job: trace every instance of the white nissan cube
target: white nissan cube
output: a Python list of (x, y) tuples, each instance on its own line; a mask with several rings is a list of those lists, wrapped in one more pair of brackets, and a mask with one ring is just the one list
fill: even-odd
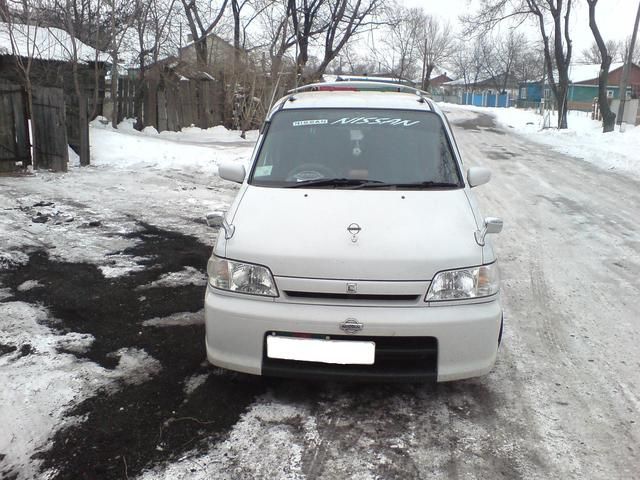
[(220, 177), (242, 184), (229, 211), (208, 214), (209, 225), (221, 227), (208, 267), (209, 280), (205, 298), (206, 348), (209, 361), (219, 367), (251, 374), (324, 379), (415, 382), (456, 380), (488, 374), (494, 364), (502, 333), (499, 269), (487, 234), (501, 232), (501, 219), (481, 216), (472, 189), (490, 180), (490, 171), (479, 167), (465, 169), (448, 122), (439, 108), (420, 91), (399, 84), (339, 80), (334, 82), (313, 84), (295, 90), (275, 104), (263, 125), (248, 171), (240, 164), (220, 165)]

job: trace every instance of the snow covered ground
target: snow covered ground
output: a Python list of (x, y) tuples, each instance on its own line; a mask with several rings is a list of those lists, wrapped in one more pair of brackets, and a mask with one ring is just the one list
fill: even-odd
[[(553, 127), (557, 124), (557, 115), (550, 116), (550, 124), (552, 128), (543, 129), (543, 117), (534, 111), (514, 108), (486, 108), (467, 106), (455, 106), (454, 108), (492, 114), (499, 124), (533, 141), (549, 146), (557, 151), (591, 163), (603, 169), (616, 171), (640, 177), (640, 126), (626, 125), (623, 133), (617, 125), (615, 132), (602, 133), (602, 122), (591, 119), (589, 112), (570, 111), (568, 115), (568, 129), (559, 130)], [(449, 107), (445, 103), (444, 108)]]
[[(201, 221), (206, 212), (229, 205), (237, 189), (215, 175), (220, 161), (247, 162), (257, 134), (251, 131), (248, 141), (219, 127), (203, 131), (191, 128), (179, 133), (133, 130), (128, 122), (115, 131), (98, 120), (91, 127), (92, 165), (60, 174), (41, 172), (23, 178), (0, 177), (0, 425), (0, 477), (34, 478), (249, 479), (360, 478), (636, 478), (640, 459), (640, 388), (637, 316), (639, 310), (640, 236), (636, 219), (640, 204), (637, 174), (638, 128), (603, 135), (591, 120), (570, 116), (570, 132), (540, 131), (539, 118), (530, 112), (445, 106), (468, 164), (488, 166), (495, 173), (491, 184), (477, 188), (484, 214), (503, 216), (506, 230), (494, 241), (502, 265), (506, 325), (504, 341), (495, 370), (488, 377), (434, 387), (414, 385), (361, 387), (281, 381), (261, 381), (207, 367), (202, 344), (202, 294), (206, 256), (216, 234)], [(624, 139), (618, 151), (610, 139)], [(485, 113), (496, 115), (498, 126)]]
[[(41, 172), (22, 178), (0, 178), (0, 197), (3, 211), (0, 217), (0, 274), (8, 268), (27, 263), (31, 252), (44, 249), (52, 260), (68, 262), (88, 262), (98, 266), (105, 278), (117, 278), (145, 268), (135, 256), (119, 253), (139, 242), (127, 235), (140, 229), (140, 221), (191, 234), (212, 245), (214, 234), (201, 220), (208, 211), (226, 206), (233, 197), (235, 189), (217, 177), (217, 165), (222, 161), (247, 162), (258, 132), (248, 132), (249, 140), (240, 139), (239, 133), (216, 127), (205, 130), (189, 128), (182, 132), (157, 133), (152, 128), (138, 133), (127, 120), (116, 131), (99, 120), (92, 122), (91, 135), (92, 166), (80, 168), (72, 151), (70, 170), (64, 174)], [(90, 334), (61, 333), (54, 327), (60, 322), (43, 306), (16, 301), (7, 286), (0, 285), (0, 380), (3, 387), (0, 397), (0, 476), (15, 469), (20, 478), (37, 478), (39, 462), (30, 456), (48, 447), (55, 431), (81, 419), (64, 417), (65, 412), (99, 390), (122, 381), (135, 383), (161, 368), (158, 362), (143, 351), (131, 349), (113, 352), (119, 363), (113, 371), (86, 360), (77, 358), (71, 353), (87, 351), (94, 339)], [(163, 286), (195, 284), (203, 287), (206, 277), (191, 267), (165, 275), (141, 289)], [(45, 288), (38, 281), (28, 280), (16, 288), (22, 292)]]

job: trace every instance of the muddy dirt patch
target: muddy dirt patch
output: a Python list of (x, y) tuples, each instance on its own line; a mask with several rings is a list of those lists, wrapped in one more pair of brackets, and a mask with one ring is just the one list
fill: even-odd
[[(80, 418), (78, 423), (55, 434), (52, 449), (38, 456), (43, 460), (43, 468), (56, 468), (56, 479), (103, 479), (133, 476), (155, 463), (173, 459), (185, 452), (216, 441), (235, 423), (242, 412), (265, 387), (260, 380), (240, 375), (222, 373), (208, 365), (205, 354), (203, 321), (154, 326), (144, 326), (145, 320), (162, 318), (183, 312), (200, 315), (203, 308), (204, 287), (201, 281), (176, 285), (156, 281), (168, 274), (187, 271), (202, 279), (206, 272), (206, 264), (211, 248), (192, 237), (142, 224), (139, 231), (128, 235), (136, 245), (114, 255), (130, 255), (142, 267), (122, 276), (107, 278), (95, 264), (52, 261), (44, 250), (31, 253), (27, 264), (2, 273), (0, 281), (11, 290), (13, 300), (45, 305), (57, 321), (50, 326), (64, 332), (90, 333), (95, 339), (89, 350), (65, 352), (93, 361), (108, 369), (116, 367), (119, 357), (116, 352), (126, 349), (143, 352), (161, 364), (158, 373), (142, 380), (106, 390), (82, 402), (67, 414)], [(39, 288), (19, 289), (27, 281), (37, 282)], [(23, 346), (19, 354), (29, 354)]]
[(498, 128), (493, 116), (486, 114), (475, 112), (477, 116), (470, 119), (461, 120), (452, 122), (454, 126), (460, 127), (465, 130), (476, 132), (489, 131), (503, 136), (506, 133)]

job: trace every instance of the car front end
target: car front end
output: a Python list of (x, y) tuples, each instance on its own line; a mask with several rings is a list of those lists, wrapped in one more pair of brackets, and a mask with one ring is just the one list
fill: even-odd
[[(412, 108), (374, 109), (366, 102), (380, 97), (345, 96), (356, 107), (344, 109), (344, 98), (309, 94), (306, 102), (286, 100), (274, 108), (258, 143), (248, 176), (239, 168), (221, 172), (221, 176), (243, 183), (233, 205), (216, 223), (224, 228), (208, 265), (209, 281), (205, 298), (206, 344), (208, 360), (219, 367), (258, 375), (349, 380), (412, 381), (449, 381), (488, 374), (495, 361), (502, 328), (499, 270), (491, 244), (485, 241), (485, 234), (499, 231), (502, 222), (483, 222), (469, 188), (489, 180), (484, 169), (470, 169), (466, 177), (448, 125), (430, 102), (414, 106), (415, 97), (397, 97)], [(318, 107), (324, 98), (336, 103)]]

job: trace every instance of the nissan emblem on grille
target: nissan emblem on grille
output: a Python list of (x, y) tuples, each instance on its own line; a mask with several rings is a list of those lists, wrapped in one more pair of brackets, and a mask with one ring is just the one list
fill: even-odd
[(363, 330), (363, 324), (359, 322), (353, 318), (349, 318), (340, 324), (339, 328), (343, 331), (348, 334), (354, 334), (359, 332)]
[(351, 235), (351, 241), (355, 244), (358, 240), (358, 235), (362, 229), (357, 223), (353, 223), (348, 226), (347, 230)]

